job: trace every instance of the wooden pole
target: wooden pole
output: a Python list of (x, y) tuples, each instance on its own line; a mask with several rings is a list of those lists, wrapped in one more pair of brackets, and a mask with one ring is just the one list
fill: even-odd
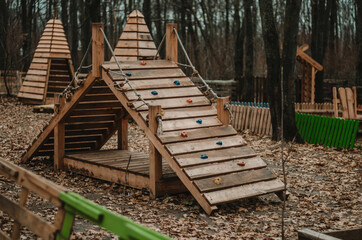
[(104, 60), (104, 37), (99, 28), (104, 29), (104, 24), (102, 23), (93, 23), (92, 26), (92, 73), (94, 77), (101, 77), (101, 65), (103, 64)]
[[(162, 176), (162, 157), (161, 155), (152, 143), (150, 140), (150, 175), (149, 173), (150, 179), (150, 193), (152, 198), (156, 198), (159, 194), (158, 188), (159, 190), (159, 188), (157, 184), (161, 180)], [(161, 106), (159, 105), (155, 105), (151, 106), (150, 104), (148, 113), (149, 119), (149, 127), (152, 132), (156, 135), (158, 126), (158, 123), (156, 119), (157, 115), (161, 113)]]
[[(64, 167), (65, 144), (65, 126), (64, 121), (61, 121), (55, 126), (54, 131), (54, 168), (57, 169), (62, 170)], [(65, 104), (65, 97), (59, 97), (59, 94), (55, 94), (54, 99), (55, 104), (59, 104), (58, 106), (55, 106), (55, 114), (54, 112), (55, 116)], [(59, 99), (59, 103), (58, 102)]]
[(338, 117), (339, 113), (338, 115), (338, 104), (337, 91), (336, 87), (333, 87), (333, 103), (334, 117)]
[(230, 123), (230, 119), (228, 110), (224, 108), (225, 104), (229, 102), (229, 97), (221, 97), (217, 99), (217, 114), (218, 118), (223, 124), (224, 125), (229, 125)]
[(314, 67), (312, 67), (311, 72), (311, 100), (310, 98), (311, 102), (311, 103), (315, 103), (315, 77), (316, 71)]
[(177, 29), (177, 24), (167, 24), (166, 27), (166, 60), (172, 61), (174, 62), (178, 62), (178, 47), (177, 36), (173, 29)]
[(128, 150), (128, 117), (123, 117), (120, 121), (118, 129), (118, 149), (121, 150)]
[[(29, 194), (29, 190), (24, 187), (22, 187), (22, 189), (20, 193), (19, 206), (23, 207), (26, 206), (27, 199)], [(15, 221), (13, 227), (12, 239), (16, 240), (19, 239), (20, 235), (20, 227), (21, 227), (20, 223), (19, 223)]]

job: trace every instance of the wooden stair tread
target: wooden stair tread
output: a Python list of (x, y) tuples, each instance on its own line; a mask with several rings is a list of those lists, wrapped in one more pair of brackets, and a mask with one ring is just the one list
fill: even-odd
[[(192, 103), (190, 103), (186, 102), (187, 99), (191, 99), (189, 97), (183, 98), (178, 98), (162, 99), (150, 100), (146, 100), (147, 103), (151, 105), (161, 105), (162, 109), (175, 108), (184, 108), (192, 106), (207, 106), (211, 105), (210, 101), (205, 97), (203, 96), (199, 96), (197, 97), (192, 97)], [(143, 111), (141, 110), (146, 110), (149, 108), (141, 101), (135, 101), (137, 102), (133, 102), (134, 107), (138, 109), (136, 110)]]
[[(157, 99), (170, 98), (188, 97), (191, 99), (195, 96), (203, 96), (203, 94), (201, 93), (197, 87), (193, 86), (191, 87), (179, 87), (174, 89), (170, 88), (160, 89), (155, 88), (148, 90), (139, 90), (137, 91), (142, 97), (145, 100)], [(125, 92), (125, 94), (130, 101), (139, 99), (137, 97), (134, 91), (127, 91), (129, 92)], [(153, 91), (157, 91), (157, 95), (153, 95), (152, 93)]]

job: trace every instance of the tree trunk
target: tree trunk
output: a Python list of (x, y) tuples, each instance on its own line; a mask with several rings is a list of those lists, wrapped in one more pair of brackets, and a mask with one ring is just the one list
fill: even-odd
[(238, 81), (236, 94), (237, 96), (241, 96), (242, 84), (242, 79), (244, 67), (244, 39), (245, 23), (245, 19), (242, 23), (240, 20), (239, 9), (239, 2), (240, 1), (236, 0), (234, 2), (234, 10), (235, 8), (234, 17), (234, 31), (236, 36), (235, 41), (235, 49), (234, 62), (235, 80), (237, 80)]
[(281, 70), (280, 68), (281, 62), (279, 50), (279, 39), (275, 24), (275, 20), (273, 10), (273, 5), (272, 0), (265, 0), (259, 1), (259, 5), (262, 25), (263, 38), (266, 57), (267, 67), (267, 89), (270, 106), (271, 119), (273, 131), (272, 140), (280, 140), (281, 138), (281, 81), (280, 83), (281, 75)]
[(250, 0), (245, 0), (244, 2), (245, 18), (245, 71), (244, 82), (242, 92), (242, 97), (243, 101), (254, 101), (253, 76), (253, 68), (254, 52), (253, 29), (253, 19), (251, 11), (252, 1)]
[[(67, 0), (61, 0), (61, 20), (63, 24), (64, 30), (66, 35), (69, 36), (68, 31), (68, 5), (69, 1)], [(72, 0), (71, 2), (73, 2)]]
[(79, 63), (78, 62), (78, 7), (78, 1), (73, 0), (75, 1), (70, 1), (70, 15), (71, 35), (71, 52), (73, 63), (76, 69), (77, 68)]
[(297, 46), (298, 29), (299, 19), (301, 4), (301, 0), (287, 0), (285, 10), (283, 54), (282, 65), (283, 63), (283, 78), (284, 108), (284, 114), (283, 129), (284, 137), (286, 141), (291, 141), (295, 138), (297, 142), (304, 142), (299, 134), (296, 126), (295, 115), (296, 86), (295, 77), (295, 69)]
[(362, 86), (362, 1), (358, 0), (356, 0), (356, 5), (357, 9), (356, 20), (357, 33), (358, 49), (358, 57), (356, 65), (356, 85), (358, 86)]
[(149, 0), (144, 0), (143, 3), (143, 14), (147, 25), (152, 35), (151, 18), (151, 1)]

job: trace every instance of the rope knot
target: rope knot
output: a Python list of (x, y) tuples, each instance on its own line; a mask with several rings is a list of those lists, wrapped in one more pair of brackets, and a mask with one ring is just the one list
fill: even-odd
[(159, 136), (163, 134), (162, 119), (162, 118), (161, 114), (157, 114), (156, 117), (156, 121), (158, 122), (157, 133), (155, 133)]

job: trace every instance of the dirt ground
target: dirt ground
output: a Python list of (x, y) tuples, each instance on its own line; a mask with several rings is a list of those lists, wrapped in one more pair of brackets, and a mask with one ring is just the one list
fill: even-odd
[[(68, 172), (55, 173), (52, 162), (49, 158), (36, 158), (25, 164), (19, 162), (21, 156), (46, 123), (50, 120), (52, 114), (32, 113), (32, 106), (25, 106), (11, 98), (0, 98), (0, 157), (14, 163), (67, 188), (111, 210), (124, 215), (152, 229), (163, 233), (175, 239), (281, 239), (281, 215), (282, 203), (275, 195), (271, 194), (223, 205), (210, 216), (206, 215), (189, 193), (162, 197), (155, 200), (150, 199), (147, 191), (136, 190), (118, 185)], [(362, 149), (344, 150), (306, 144), (294, 144), (285, 148), (285, 154), (288, 158), (286, 167), (289, 196), (286, 214), (286, 239), (297, 239), (297, 229), (309, 228), (321, 232), (334, 230), (358, 228), (362, 227), (362, 215), (361, 176)], [(252, 135), (247, 132), (241, 134), (277, 174), (282, 180), (281, 161), (281, 143), (271, 141), (270, 137)], [(117, 239), (110, 233), (80, 219), (76, 219), (74, 239)], [(49, 221), (53, 221), (56, 208), (32, 194), (27, 207)], [(130, 149), (146, 152), (148, 148), (148, 141), (138, 127), (132, 124), (130, 130)], [(0, 176), (0, 193), (14, 200), (18, 199), (20, 187)], [(0, 230), (10, 233), (12, 222), (5, 213), (0, 213)], [(28, 230), (22, 229), (23, 239), (36, 238)], [(104, 148), (115, 147), (116, 141), (113, 137)]]

